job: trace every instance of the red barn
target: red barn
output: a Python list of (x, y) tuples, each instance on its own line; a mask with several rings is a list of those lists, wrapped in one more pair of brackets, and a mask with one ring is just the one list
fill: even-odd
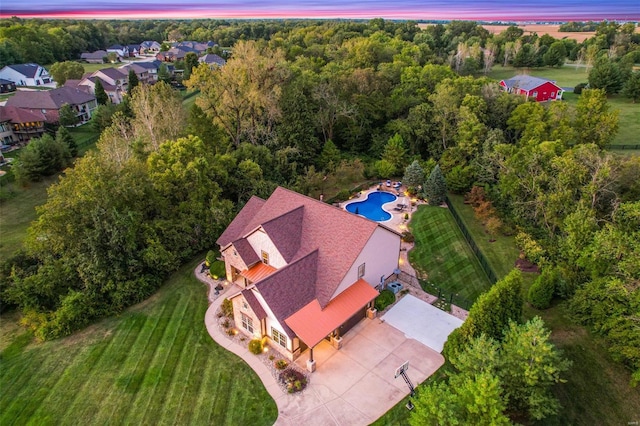
[(500, 84), (506, 92), (525, 96), (528, 101), (530, 97), (534, 99), (539, 102), (553, 100), (561, 100), (563, 91), (562, 88), (557, 85), (552, 81), (527, 75), (518, 75), (507, 80), (502, 80)]

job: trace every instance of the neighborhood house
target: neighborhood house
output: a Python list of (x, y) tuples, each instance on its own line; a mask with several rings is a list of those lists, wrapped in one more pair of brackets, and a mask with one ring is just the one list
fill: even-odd
[(14, 82), (18, 86), (38, 86), (48, 84), (54, 82), (47, 70), (43, 67), (37, 64), (31, 63), (25, 64), (7, 65), (0, 70), (0, 78)]
[(271, 346), (290, 359), (295, 359), (309, 347), (308, 369), (314, 370), (313, 348), (325, 338), (339, 347), (342, 335), (368, 315), (373, 315), (373, 301), (378, 294), (381, 282), (398, 268), (401, 237), (398, 233), (378, 223), (292, 191), (280, 187), (266, 200), (253, 196), (217, 240), (226, 268), (226, 279), (243, 289), (228, 297), (232, 301), (234, 318), (237, 327), (248, 336), (266, 339)]
[(96, 100), (95, 96), (79, 89), (64, 86), (59, 88), (51, 90), (33, 91), (19, 91), (13, 96), (6, 101), (6, 106), (11, 106), (20, 108), (35, 113), (39, 112), (43, 114), (47, 122), (52, 123), (59, 123), (59, 112), (63, 105), (68, 104), (76, 114), (79, 122), (85, 122), (91, 119), (92, 112), (97, 106)]
[(506, 92), (525, 96), (526, 100), (532, 98), (539, 102), (558, 100), (562, 100), (562, 88), (556, 85), (554, 81), (548, 80), (527, 75), (518, 75), (507, 80), (503, 80), (499, 83)]

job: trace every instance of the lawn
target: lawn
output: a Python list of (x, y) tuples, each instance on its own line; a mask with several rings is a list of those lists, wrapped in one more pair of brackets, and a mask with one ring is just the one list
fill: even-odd
[(464, 197), (461, 195), (449, 194), (449, 198), (468, 230), (477, 246), (482, 252), (499, 279), (504, 277), (512, 270), (519, 255), (519, 251), (515, 245), (515, 237), (501, 235), (494, 237), (496, 241), (490, 242), (492, 238), (488, 235), (483, 226), (480, 222), (476, 220), (472, 206), (464, 203)]
[(17, 250), (21, 248), (26, 234), (26, 231), (31, 222), (36, 219), (36, 214), (35, 207), (42, 204), (46, 201), (47, 193), (47, 189), (51, 183), (57, 181), (57, 176), (45, 178), (43, 181), (33, 183), (27, 188), (22, 188), (14, 183), (9, 183), (2, 189), (8, 191), (11, 195), (11, 199), (0, 202), (0, 259), (5, 259)]
[(415, 246), (409, 253), (409, 260), (419, 273), (426, 274), (429, 282), (449, 293), (457, 294), (468, 301), (473, 302), (482, 293), (492, 286), (475, 256), (468, 245), (449, 210), (445, 208), (422, 205), (413, 215), (409, 227), (415, 238)]
[[(172, 276), (161, 290), (148, 300), (117, 317), (107, 319), (67, 338), (45, 343), (32, 342), (28, 331), (19, 335), (0, 354), (0, 424), (119, 424), (272, 425), (277, 416), (277, 407), (255, 373), (239, 358), (215, 343), (207, 333), (203, 320), (207, 308), (206, 288), (192, 276), (197, 261), (193, 261)], [(3, 321), (0, 329), (12, 328)]]
[(126, 64), (122, 63), (110, 63), (98, 64), (82, 63), (80, 64), (84, 67), (85, 73), (92, 73), (101, 69), (108, 68), (116, 68)]

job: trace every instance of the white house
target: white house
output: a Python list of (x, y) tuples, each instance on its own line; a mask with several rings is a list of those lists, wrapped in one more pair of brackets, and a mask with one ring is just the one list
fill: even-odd
[(8, 65), (0, 70), (0, 78), (12, 81), (18, 86), (38, 86), (48, 84), (54, 82), (48, 71), (43, 67), (34, 63), (24, 64)]
[(219, 238), (218, 243), (225, 263), (227, 280), (241, 288), (229, 297), (232, 302), (236, 327), (248, 336), (267, 340), (271, 346), (290, 359), (294, 359), (310, 347), (308, 365), (313, 365), (313, 347), (326, 338), (339, 345), (343, 334), (365, 317), (379, 291), (381, 280), (391, 275), (398, 266), (401, 237), (398, 233), (380, 224), (325, 203), (283, 188), (278, 187), (266, 201), (253, 196)]

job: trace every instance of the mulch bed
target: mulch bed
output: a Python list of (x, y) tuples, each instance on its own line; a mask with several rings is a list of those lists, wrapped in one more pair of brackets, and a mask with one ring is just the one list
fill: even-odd
[(535, 264), (526, 259), (517, 259), (515, 263), (515, 265), (520, 271), (525, 272), (534, 272), (538, 273), (539, 269), (538, 265)]

